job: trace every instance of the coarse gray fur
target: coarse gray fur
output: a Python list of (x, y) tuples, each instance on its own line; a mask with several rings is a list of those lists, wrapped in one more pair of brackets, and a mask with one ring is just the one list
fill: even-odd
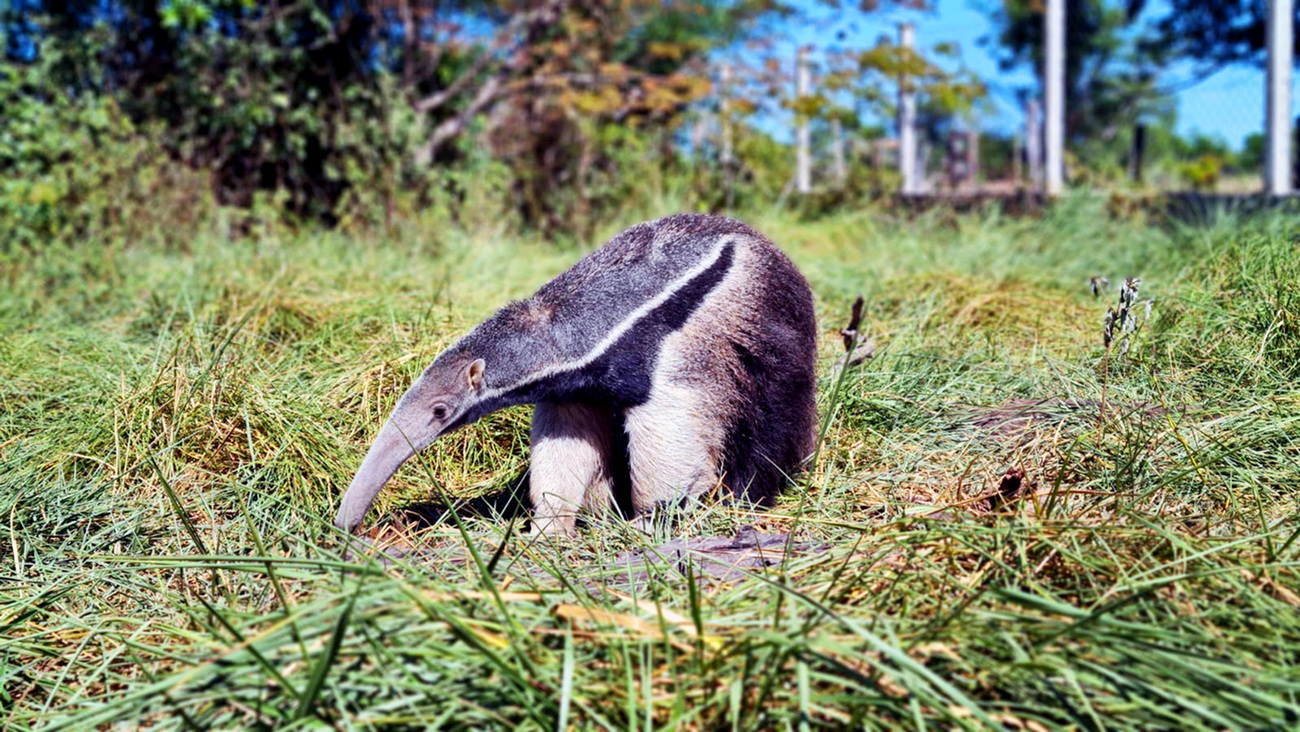
[(630, 515), (644, 518), (661, 505), (681, 503), (719, 487), (763, 506), (770, 502), (813, 450), (815, 416), (815, 321), (808, 283), (783, 253), (753, 229), (733, 219), (704, 215), (679, 215), (633, 226), (588, 255), (527, 299), (509, 304), (439, 355), (404, 395), (373, 444), (343, 500), (335, 523), (354, 532), (384, 484), (405, 460), (440, 436), (501, 408), (535, 402), (530, 490), (536, 530), (569, 533), (580, 510), (601, 512), (614, 500)]

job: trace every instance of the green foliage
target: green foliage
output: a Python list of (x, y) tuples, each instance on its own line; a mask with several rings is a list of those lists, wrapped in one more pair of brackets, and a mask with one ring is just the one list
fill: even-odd
[(674, 139), (689, 108), (707, 94), (711, 85), (703, 73), (705, 53), (740, 36), (756, 17), (773, 11), (766, 3), (667, 3), (638, 0), (609, 7), (572, 6), (559, 22), (538, 29), (530, 52), (536, 60), (514, 73), (543, 80), (521, 86), (539, 92), (505, 96), (485, 131), (495, 156), (511, 170), (516, 182), (513, 198), (524, 222), (549, 234), (587, 235), (614, 211), (643, 206), (645, 200), (661, 194), (668, 179), (681, 179)]
[(967, 118), (987, 92), (983, 83), (973, 72), (963, 66), (948, 71), (935, 60), (959, 58), (956, 48), (950, 44), (938, 43), (929, 53), (900, 46), (893, 39), (884, 38), (862, 50), (842, 51), (831, 54), (821, 75), (821, 85), (817, 93), (791, 101), (787, 104), (797, 115), (826, 118), (838, 117), (846, 121), (859, 119), (864, 110), (877, 119), (890, 117), (896, 113), (897, 85), (903, 83), (917, 94), (919, 107), (942, 119)]
[(152, 135), (137, 129), (114, 98), (92, 92), (70, 95), (57, 85), (49, 69), (60, 60), (51, 53), (35, 66), (0, 63), (0, 128), (0, 252), (42, 249), (50, 243), (92, 238), (114, 240), (154, 235), (156, 226), (165, 221), (168, 228), (198, 219), (207, 205), (205, 192), (182, 170), (172, 165)]
[[(43, 125), (54, 138), (67, 137), (66, 148), (86, 143), (128, 170), (140, 167), (133, 153), (100, 146), (146, 137), (175, 161), (208, 174), (211, 194), (220, 204), (251, 207), (257, 197), (269, 193), (281, 208), (296, 217), (332, 222), (364, 215), (355, 207), (360, 197), (380, 198), (387, 210), (397, 195), (421, 180), (409, 163), (409, 149), (422, 126), (384, 73), (365, 64), (370, 30), (364, 18), (353, 19), (328, 12), (328, 4), (308, 2), (266, 7), (246, 0), (188, 0), (184, 2), (117, 3), (106, 17), (104, 8), (79, 6), (24, 11), (35, 25), (28, 37), (39, 44), (33, 60), (11, 59), (6, 66), (6, 107), (25, 109), (54, 108), (28, 125)], [(99, 139), (86, 140), (78, 128)]]
[(282, 204), (297, 215), (326, 220), (358, 214), (348, 210), (344, 197), (360, 188), (386, 202), (414, 178), (414, 171), (402, 165), (420, 128), (383, 73), (369, 73), (352, 57), (365, 51), (364, 29), (352, 28), (314, 4), (300, 4), (282, 12), (261, 11), (252, 3), (217, 3), (224, 22), (241, 29), (232, 35), (206, 22), (216, 11), (208, 3), (192, 2), (168, 8), (191, 7), (195, 19), (176, 21), (174, 65), (157, 94), (134, 105), (133, 112), (139, 118), (166, 120), (170, 147), (192, 165), (213, 170), (219, 198), (224, 203), (247, 206), (256, 190), (283, 192)]
[(994, 180), (1011, 179), (1015, 166), (1013, 160), (1016, 150), (1014, 138), (1008, 135), (982, 132), (979, 136), (979, 156), (981, 172), (986, 180)]
[(1169, 0), (1160, 8), (1166, 12), (1156, 21), (1157, 34), (1147, 43), (1171, 56), (1179, 56), (1193, 61), (1204, 70), (1235, 63), (1251, 63), (1262, 66), (1265, 60), (1267, 3), (1250, 0)]
[(669, 130), (642, 129), (611, 123), (597, 118), (569, 127), (568, 121), (553, 120), (557, 127), (569, 131), (563, 139), (552, 141), (549, 154), (551, 165), (537, 165), (535, 161), (512, 156), (505, 158), (517, 183), (515, 191), (525, 223), (535, 225), (547, 234), (589, 238), (597, 227), (627, 211), (641, 211), (653, 206), (654, 199), (664, 194), (681, 174), (668, 140)]
[(1223, 161), (1218, 155), (1207, 154), (1185, 163), (1181, 164), (1179, 170), (1183, 180), (1195, 191), (1212, 191), (1217, 184), (1223, 168)]
[(1266, 136), (1261, 132), (1248, 134), (1244, 140), (1243, 149), (1238, 157), (1238, 167), (1244, 171), (1263, 171), (1266, 149)]
[(769, 135), (757, 129), (736, 125), (734, 129), (734, 159), (729, 170), (719, 161), (697, 166), (693, 194), (700, 202), (700, 207), (709, 210), (722, 210), (726, 208), (753, 210), (778, 199), (793, 175), (793, 157), (789, 146), (778, 142)]
[[(662, 2), (645, 0), (600, 5), (567, 2), (513, 6), (459, 0), (450, 5), (430, 0), (270, 3), (242, 0), (81, 0), (71, 3), (21, 4), (7, 9), (0, 26), (22, 42), (6, 43), (10, 66), (38, 68), (43, 88), (23, 104), (57, 97), (113, 103), (141, 139), (206, 180), (215, 203), (248, 211), (237, 230), (282, 217), (286, 225), (321, 222), (351, 230), (390, 228), (425, 206), (446, 206), (454, 217), (460, 214), (454, 201), (470, 190), (460, 182), (488, 169), (509, 174), (504, 218), (552, 235), (587, 235), (603, 221), (672, 191), (698, 190), (690, 205), (716, 209), (718, 186), (696, 186), (678, 148), (682, 122), (711, 103), (712, 65), (720, 55), (765, 45), (785, 21), (813, 11), (765, 1)], [(878, 92), (903, 72), (922, 93), (924, 107), (948, 118), (967, 113), (984, 90), (967, 70), (944, 71), (933, 58), (957, 58), (957, 48), (943, 45), (923, 54), (886, 43), (865, 50), (827, 49), (826, 92), (795, 101), (769, 90), (782, 83), (782, 65), (766, 57), (760, 73), (740, 63), (730, 104), (737, 125), (748, 109), (786, 105), (821, 121), (835, 117), (850, 127), (864, 106), (883, 113), (891, 103)], [(728, 174), (723, 203), (778, 198), (786, 181), (769, 181), (782, 148), (767, 143)], [(877, 9), (871, 4), (837, 8), (839, 19)], [(37, 41), (37, 53), (18, 50), (27, 41)]]

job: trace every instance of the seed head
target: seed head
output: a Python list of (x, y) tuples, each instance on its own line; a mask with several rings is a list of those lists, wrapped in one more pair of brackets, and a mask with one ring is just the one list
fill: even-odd
[(1125, 279), (1120, 292), (1120, 301), (1121, 307), (1126, 306), (1131, 306), (1136, 300), (1141, 283), (1141, 279), (1130, 277)]
[[(1135, 307), (1142, 280), (1134, 276), (1125, 279), (1120, 287), (1118, 303), (1117, 307), (1109, 308), (1103, 322), (1103, 342), (1108, 349), (1116, 338), (1120, 338), (1119, 356), (1125, 355), (1130, 348), (1132, 339), (1143, 323), (1150, 320), (1153, 300), (1143, 301), (1144, 311), (1141, 321), (1135, 311)], [(1094, 292), (1097, 292), (1096, 283), (1098, 278), (1094, 278)]]

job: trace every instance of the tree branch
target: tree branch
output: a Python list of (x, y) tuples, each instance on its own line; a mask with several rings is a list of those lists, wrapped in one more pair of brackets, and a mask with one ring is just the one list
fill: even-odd
[(529, 60), (527, 54), (516, 54), (515, 61), (502, 66), (501, 54), (518, 36), (524, 28), (554, 23), (572, 0), (552, 0), (531, 11), (516, 15), (498, 35), (491, 49), (485, 52), (458, 78), (447, 88), (415, 103), (413, 108), (422, 114), (437, 110), (471, 87), (486, 69), (496, 66), (495, 72), (484, 81), (467, 105), (456, 115), (439, 123), (426, 143), (416, 150), (415, 157), (417, 164), (428, 165), (442, 147), (463, 132), (471, 119), (487, 109), (501, 98), (507, 90), (509, 77), (520, 70)]
[(414, 103), (413, 108), (420, 113), (428, 113), (441, 107), (465, 90), (480, 74), (495, 63), (500, 63), (499, 55), (512, 41), (521, 29), (553, 13), (557, 14), (567, 4), (567, 0), (556, 0), (532, 11), (516, 15), (498, 35), (491, 48), (479, 56), (470, 67), (448, 87)]
[(489, 79), (479, 90), (472, 101), (457, 115), (444, 121), (437, 126), (427, 142), (418, 149), (415, 154), (416, 162), (421, 165), (429, 165), (440, 148), (461, 133), (471, 119), (497, 100), (504, 89), (504, 74), (500, 74)]

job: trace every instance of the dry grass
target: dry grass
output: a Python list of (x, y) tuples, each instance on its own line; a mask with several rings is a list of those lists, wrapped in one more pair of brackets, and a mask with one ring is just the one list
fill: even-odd
[[(502, 493), (526, 466), (527, 409), (505, 411), (441, 443), (400, 475), (372, 515), (374, 537), (415, 551), (390, 565), (350, 558), (329, 523), (337, 497), (397, 394), (444, 345), (507, 298), (527, 294), (577, 254), (493, 231), (367, 245), (328, 236), (219, 243), (201, 236), (186, 255), (147, 248), (57, 253), (4, 265), (0, 313), (0, 544), (13, 565), (0, 570), (0, 708), (12, 728), (73, 728), (147, 721), (157, 727), (753, 728), (1282, 728), (1300, 722), (1298, 541), (1300, 294), (1293, 221), (1282, 218), (1176, 232), (1113, 219), (1070, 201), (1041, 220), (1004, 221), (992, 216), (896, 222), (873, 211), (810, 223), (771, 216), (754, 222), (788, 250), (813, 281), (823, 330), (825, 442), (818, 464), (768, 513), (717, 504), (680, 521), (681, 536), (729, 535), (748, 525), (826, 550), (796, 552), (740, 581), (689, 581), (695, 565), (670, 557), (648, 582), (633, 581), (614, 557), (664, 541), (597, 519), (573, 542), (533, 542), (496, 502), (463, 500)], [(1111, 362), (1105, 420), (1100, 418), (1103, 300), (1093, 300), (1087, 279), (1141, 275), (1157, 309), (1127, 358)], [(832, 370), (850, 300), (861, 291), (878, 356), (842, 375)], [(397, 508), (427, 500), (460, 508), (415, 520)]]

